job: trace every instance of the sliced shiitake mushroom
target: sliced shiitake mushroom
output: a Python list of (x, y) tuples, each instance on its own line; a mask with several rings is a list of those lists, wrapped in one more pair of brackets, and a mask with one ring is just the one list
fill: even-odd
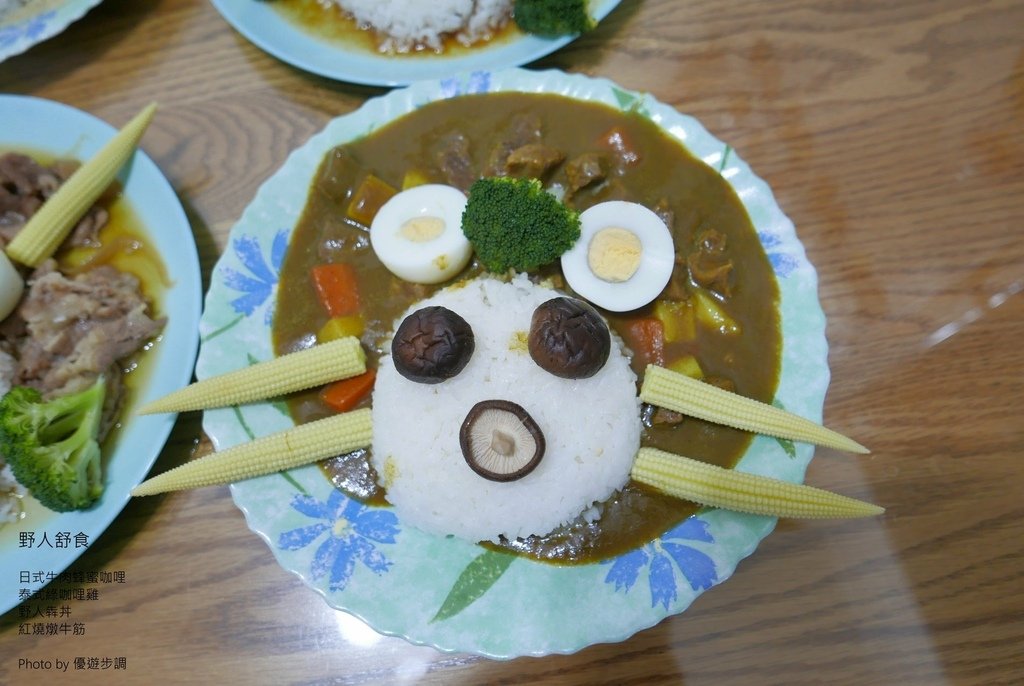
[(502, 400), (487, 400), (478, 403), (469, 411), (460, 431), (460, 446), (467, 463), (478, 475), (490, 480), (504, 482), (520, 479), (534, 470), (542, 458), (545, 450), (545, 441), (542, 431), (526, 410), (518, 404)]
[(540, 304), (533, 313), (528, 340), (528, 347), (531, 357), (541, 368), (558, 377), (572, 379), (588, 378), (596, 374), (605, 364), (609, 356), (611, 341), (608, 326), (594, 308), (582, 301), (566, 297), (557, 297)]
[(391, 349), (396, 371), (404, 377), (417, 383), (434, 384), (456, 376), (469, 362), (475, 347), (474, 334), (469, 324), (459, 315), (450, 309), (440, 306), (429, 306), (417, 310), (406, 317), (395, 332)]

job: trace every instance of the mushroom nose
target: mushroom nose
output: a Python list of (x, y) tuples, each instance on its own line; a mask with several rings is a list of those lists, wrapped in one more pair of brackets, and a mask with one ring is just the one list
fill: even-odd
[(524, 477), (535, 469), (544, 455), (545, 443), (543, 432), (532, 417), (521, 405), (505, 400), (493, 399), (479, 402), (468, 412), (460, 431), (460, 445), (464, 458), (471, 469), (484, 478), (495, 481), (513, 481)]

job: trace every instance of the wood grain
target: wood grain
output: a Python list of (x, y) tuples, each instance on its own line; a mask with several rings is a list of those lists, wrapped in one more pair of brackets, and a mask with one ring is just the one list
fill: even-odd
[[(884, 518), (854, 522), (782, 523), (729, 581), (700, 597), (688, 611), (618, 644), (593, 646), (573, 655), (501, 662), (444, 653), (378, 635), (336, 610), (278, 566), (221, 487), (134, 501), (72, 570), (124, 570), (127, 583), (105, 590), (99, 602), (70, 605), (87, 623), (86, 635), (59, 640), (18, 636), (17, 610), (0, 617), (0, 683), (44, 683), (56, 675), (18, 671), (18, 657), (126, 656), (127, 671), (68, 673), (72, 683), (511, 684), (1014, 684), (1024, 676), (1024, 422), (1020, 420), (1024, 382), (1024, 63), (1024, 2), (1009, 0), (830, 1), (625, 0), (594, 32), (533, 65), (606, 77), (691, 113), (735, 149), (773, 189), (819, 272), (821, 301), (828, 317), (832, 382), (824, 411), (828, 423), (868, 444), (875, 451), (863, 460), (821, 449), (808, 472), (808, 482), (888, 506)], [(112, 121), (122, 121), (150, 99), (162, 107), (143, 144), (178, 192), (193, 224), (206, 279), (231, 227), (259, 186), (293, 150), (332, 118), (384, 91), (311, 76), (267, 56), (231, 29), (206, 0), (107, 0), (62, 34), (0, 64), (0, 90), (63, 101)], [(168, 469), (207, 448), (196, 413), (181, 416), (157, 468)]]

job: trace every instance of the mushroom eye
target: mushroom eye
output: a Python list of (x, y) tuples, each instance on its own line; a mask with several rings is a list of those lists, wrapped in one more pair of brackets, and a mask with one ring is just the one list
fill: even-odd
[(611, 344), (608, 326), (595, 309), (583, 301), (566, 297), (556, 297), (538, 306), (532, 316), (528, 342), (528, 347), (531, 357), (541, 368), (558, 377), (572, 379), (590, 378), (602, 369), (609, 357)]
[(441, 306), (428, 306), (415, 311), (406, 317), (395, 332), (391, 348), (396, 371), (404, 377), (418, 383), (435, 384), (456, 376), (468, 363), (474, 351), (475, 341), (471, 327), (463, 318), (453, 311)]
[(543, 434), (536, 422), (524, 408), (517, 404), (502, 400), (486, 400), (478, 403), (469, 411), (460, 431), (460, 447), (467, 463), (474, 472), (488, 480), (504, 482), (520, 479), (534, 470), (544, 455), (545, 443)]

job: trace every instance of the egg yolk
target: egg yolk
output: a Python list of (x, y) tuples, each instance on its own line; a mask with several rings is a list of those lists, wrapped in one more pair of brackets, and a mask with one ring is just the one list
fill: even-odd
[(419, 243), (431, 241), (441, 235), (444, 231), (445, 227), (445, 223), (443, 219), (431, 216), (418, 216), (408, 220), (402, 224), (399, 230), (401, 236), (410, 241)]
[(632, 231), (618, 227), (607, 227), (595, 233), (589, 244), (587, 257), (590, 270), (599, 278), (607, 282), (620, 283), (628, 280), (634, 275), (640, 266), (642, 253), (642, 242)]

